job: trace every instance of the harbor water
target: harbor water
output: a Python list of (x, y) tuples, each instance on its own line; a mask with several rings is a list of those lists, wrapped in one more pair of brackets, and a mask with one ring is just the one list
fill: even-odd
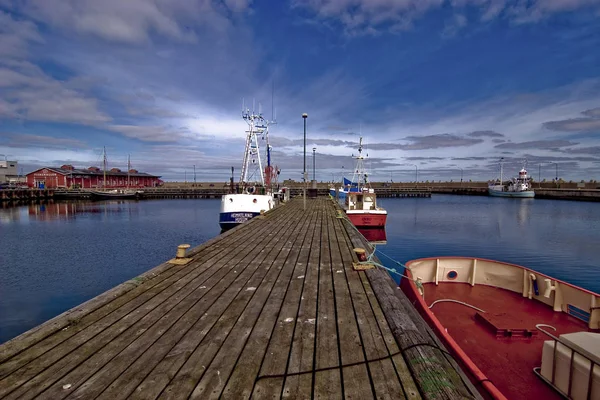
[[(178, 244), (187, 243), (195, 246), (217, 235), (220, 230), (218, 223), (220, 200), (191, 200), (85, 202), (61, 202), (13, 207), (0, 209), (0, 343), (5, 341), (173, 257)], [(431, 198), (380, 199), (380, 203), (388, 210), (386, 233), (388, 243), (376, 246), (383, 254), (402, 262), (421, 257), (444, 256), (470, 256), (488, 258), (523, 265), (593, 291), (600, 292), (600, 204), (551, 200), (435, 195)], [(394, 263), (383, 257), (386, 266), (393, 267)]]

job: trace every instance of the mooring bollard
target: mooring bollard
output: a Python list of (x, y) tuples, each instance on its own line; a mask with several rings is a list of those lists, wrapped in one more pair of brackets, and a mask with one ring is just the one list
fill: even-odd
[(184, 265), (191, 261), (193, 259), (190, 257), (186, 257), (186, 250), (190, 248), (190, 244), (180, 244), (177, 248), (176, 257), (168, 261), (168, 263), (179, 265)]
[(358, 258), (359, 262), (363, 262), (367, 260), (366, 253), (365, 249), (361, 248), (355, 248), (353, 249)]
[(186, 250), (190, 248), (190, 244), (182, 244), (178, 246), (176, 255), (176, 259), (180, 259), (185, 258), (186, 252)]

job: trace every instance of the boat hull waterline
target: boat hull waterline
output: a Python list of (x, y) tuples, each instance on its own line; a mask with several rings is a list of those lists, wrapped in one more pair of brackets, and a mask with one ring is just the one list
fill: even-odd
[(497, 190), (490, 188), (488, 188), (488, 194), (491, 196), (495, 197), (516, 198), (534, 198), (535, 196), (535, 192), (531, 190), (531, 191), (514, 192)]
[(274, 207), (273, 195), (258, 195), (243, 193), (241, 194), (229, 194), (222, 196), (221, 207), (219, 217), (219, 225), (224, 230), (230, 229), (238, 225), (242, 224), (264, 212), (268, 211)]
[(141, 192), (127, 192), (129, 191), (124, 192), (118, 191), (113, 192), (109, 191), (105, 192), (99, 191), (90, 191), (90, 194), (93, 199), (103, 200), (104, 199), (137, 199), (141, 196)]
[(380, 228), (385, 227), (386, 223), (387, 216), (387, 212), (383, 211), (384, 210), (378, 212), (358, 210), (346, 210), (346, 214), (348, 218), (353, 225), (357, 227), (364, 228)]

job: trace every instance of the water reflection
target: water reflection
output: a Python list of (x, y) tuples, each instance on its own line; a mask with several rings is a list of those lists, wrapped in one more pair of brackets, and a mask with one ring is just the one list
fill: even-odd
[(517, 222), (519, 226), (524, 226), (528, 221), (528, 217), (529, 213), (528, 212), (530, 204), (535, 199), (520, 199), (518, 207), (517, 218)]
[(358, 228), (359, 232), (372, 244), (385, 245), (387, 242), (387, 240), (385, 228)]
[(72, 220), (80, 216), (84, 216), (89, 217), (94, 215), (103, 216), (110, 214), (125, 213), (130, 215), (139, 211), (136, 202), (124, 200), (113, 200), (100, 202), (78, 201), (61, 201), (55, 202), (51, 200), (42, 202), (25, 204), (27, 205), (18, 204), (14, 206), (4, 208), (0, 210), (0, 223), (8, 223), (34, 221), (65, 221)]

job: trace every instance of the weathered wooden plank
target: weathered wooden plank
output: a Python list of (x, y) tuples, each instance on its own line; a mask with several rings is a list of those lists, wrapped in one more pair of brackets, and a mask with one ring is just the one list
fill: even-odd
[[(103, 324), (109, 324), (117, 320), (134, 308), (142, 304), (193, 269), (202, 265), (201, 261), (181, 267), (166, 263), (116, 287), (81, 305), (70, 310), (0, 346), (0, 352), (4, 353), (5, 358), (0, 365), (0, 379), (62, 343), (91, 325), (104, 318)], [(197, 247), (196, 252), (202, 251), (204, 259), (211, 258), (218, 254), (222, 246), (231, 246), (233, 238), (224, 235), (223, 242), (216, 242), (212, 239), (205, 244)], [(252, 232), (247, 232), (248, 238), (252, 237)]]
[[(317, 371), (341, 365), (340, 360), (340, 352), (338, 347), (337, 314), (335, 299), (336, 295), (333, 284), (333, 276), (330, 244), (333, 238), (329, 236), (328, 228), (330, 223), (331, 213), (326, 213), (321, 223), (320, 230), (321, 230), (319, 264), (318, 306), (317, 308), (315, 349), (316, 353), (315, 367)], [(343, 392), (341, 370), (331, 370), (324, 372), (317, 372), (315, 376), (314, 393), (316, 397), (333, 398), (337, 393), (339, 397)]]
[[(445, 358), (441, 351), (434, 348), (427, 335), (419, 331), (412, 320), (407, 316), (407, 312), (390, 285), (390, 278), (386, 271), (379, 269), (372, 269), (365, 272), (368, 278), (393, 334), (397, 341), (412, 375), (423, 398), (428, 399), (459, 399), (473, 397), (459, 375)], [(365, 246), (357, 231), (347, 226), (345, 227), (351, 239), (353, 246)]]
[[(148, 373), (135, 368), (130, 372), (129, 365), (136, 360), (137, 366), (147, 370), (153, 359), (159, 361), (168, 350), (166, 343), (172, 343), (176, 337), (181, 337), (197, 320), (196, 316), (201, 315), (203, 311), (198, 309), (207, 303), (200, 301), (206, 297), (210, 303), (216, 298), (212, 289), (218, 284), (228, 285), (230, 280), (236, 275), (232, 270), (238, 267), (242, 267), (238, 273), (243, 270), (243, 266), (233, 259), (228, 259), (230, 267), (222, 259), (211, 268), (218, 271), (211, 279), (206, 281), (187, 299), (182, 303), (187, 302), (182, 307), (183, 314), (180, 319), (177, 314), (166, 315), (156, 324), (122, 351), (99, 371), (86, 381), (74, 394), (71, 398), (96, 396), (108, 386), (112, 390), (117, 389), (117, 394), (110, 390), (103, 394), (104, 398), (125, 397), (127, 392), (133, 390), (136, 386), (135, 382), (141, 380), (140, 376), (144, 376)], [(103, 350), (88, 361), (96, 367), (103, 364), (95, 356), (109, 357), (111, 353)], [(237, 254), (238, 259), (245, 257), (250, 258), (254, 256), (251, 252), (242, 251)], [(60, 393), (62, 382), (58, 382), (54, 387), (55, 393)], [(63, 379), (64, 382), (74, 380), (68, 376)], [(137, 357), (141, 357), (142, 362), (137, 362)], [(252, 249), (251, 242), (247, 248)], [(56, 394), (50, 397), (56, 398)], [(118, 382), (113, 382), (116, 378)]]
[[(43, 357), (28, 365), (26, 369), (21, 370), (2, 381), (1, 392), (4, 387), (8, 390), (23, 383), (44, 369), (50, 366), (50, 370), (43, 371), (42, 376), (36, 376), (34, 382), (28, 386), (41, 387), (40, 383), (45, 375), (57, 380), (61, 375), (56, 372), (60, 367), (73, 368), (81, 361), (93, 354), (94, 346), (102, 346), (134, 324), (160, 305), (171, 295), (187, 285), (188, 281), (206, 271), (207, 267), (202, 267), (202, 263), (196, 263), (195, 268), (190, 264), (180, 269), (173, 277), (172, 286), (166, 286), (168, 282), (164, 281), (149, 290), (153, 292), (164, 289), (146, 302), (138, 303), (148, 297), (139, 297), (134, 304), (142, 306), (123, 316), (123, 312), (132, 310), (129, 308), (119, 308), (120, 313), (116, 315), (122, 317), (119, 324), (113, 325), (115, 315), (110, 315), (114, 318), (104, 319), (100, 322), (90, 326), (69, 340), (62, 343), (43, 355)], [(65, 354), (69, 354), (69, 358), (61, 359)], [(69, 353), (75, 349), (76, 353)]]
[[(318, 216), (315, 222), (316, 228), (313, 234), (312, 247), (309, 256), (300, 305), (296, 322), (287, 373), (296, 373), (314, 370), (315, 354), (316, 317), (318, 292), (319, 248), (321, 233), (319, 227), (322, 222), (324, 208), (318, 207)], [(313, 374), (304, 374), (286, 379), (284, 386), (284, 393), (291, 393), (305, 398), (313, 396)]]
[[(187, 359), (168, 384), (160, 396), (164, 398), (179, 398), (189, 396), (192, 391), (231, 332), (233, 327), (251, 299), (255, 291), (249, 288), (258, 288), (271, 267), (269, 262), (267, 269), (262, 264), (263, 260), (273, 252), (276, 245), (282, 238), (278, 235), (274, 235), (268, 248), (262, 249), (260, 255), (250, 262), (249, 270), (253, 271), (253, 275), (242, 285), (233, 289), (226, 295), (221, 296), (221, 301), (217, 303), (205, 313), (206, 318), (214, 322), (210, 325), (199, 326), (202, 332), (189, 339), (201, 338), (199, 343), (188, 357), (179, 349), (175, 350)], [(222, 303), (226, 303), (232, 301), (224, 311), (220, 307)], [(189, 341), (182, 341), (184, 347), (189, 346)], [(216, 372), (218, 378), (220, 373)]]
[[(299, 312), (301, 300), (310, 253), (312, 248), (319, 245), (314, 236), (317, 226), (318, 212), (311, 208), (307, 217), (305, 217), (308, 222), (307, 232), (294, 267), (291, 280), (281, 308), (277, 323), (274, 329), (262, 362), (259, 377), (277, 375), (284, 376), (287, 371), (291, 348), (296, 324), (300, 323)], [(267, 379), (261, 379), (257, 381), (253, 390), (253, 397), (270, 398), (279, 398), (283, 393), (283, 385), (285, 378), (271, 378)]]
[[(196, 346), (202, 335), (199, 331), (205, 328), (204, 323), (210, 325), (207, 310), (214, 314), (213, 323), (227, 306), (235, 294), (246, 284), (245, 279), (249, 278), (251, 271), (246, 274), (244, 265), (250, 265), (261, 252), (260, 242), (270, 235), (276, 236), (279, 232), (277, 227), (262, 235), (260, 231), (255, 234), (256, 242), (251, 241), (246, 243), (254, 251), (249, 253), (240, 253), (221, 268), (229, 273), (226, 277), (220, 280), (214, 288), (208, 288), (207, 296), (202, 298), (178, 321), (146, 352), (122, 373), (102, 394), (101, 398), (122, 398), (130, 396), (139, 396), (144, 398), (155, 397), (159, 394), (182, 364)], [(230, 299), (226, 301), (226, 293), (232, 293)], [(281, 229), (286, 228), (283, 223)], [(137, 387), (137, 391), (131, 393)]]
[[(352, 291), (357, 289), (351, 285), (349, 279), (357, 274), (352, 268), (352, 259), (346, 244), (346, 238), (340, 220), (331, 216), (329, 231), (329, 235), (335, 242), (335, 247), (332, 251), (332, 256), (335, 273), (333, 277), (336, 285), (336, 294), (338, 313), (338, 324), (340, 332), (340, 340), (342, 364), (347, 365), (363, 362), (367, 359), (364, 339), (359, 330), (359, 326), (364, 324), (367, 316), (359, 311), (357, 314), (354, 298), (357, 294)], [(344, 380), (344, 385), (351, 384), (350, 389), (345, 389), (346, 396), (364, 398), (374, 397), (369, 365), (365, 363), (359, 368), (345, 368), (343, 372)], [(364, 383), (361, 385), (355, 385), (351, 382), (357, 380)], [(349, 374), (348, 379), (345, 374)]]
[[(338, 220), (336, 234), (340, 243), (343, 248), (342, 252), (345, 264), (347, 265), (346, 272), (352, 300), (359, 324), (365, 357), (369, 360), (383, 359), (394, 354), (389, 351), (386, 341), (378, 323), (373, 307), (372, 300), (376, 300), (372, 292), (366, 292), (362, 280), (364, 273), (355, 271), (350, 267), (353, 261), (352, 245), (343, 227), (344, 220)], [(396, 373), (392, 364), (382, 361), (369, 363), (368, 370), (373, 384), (374, 396), (378, 398), (406, 398), (400, 378)], [(405, 377), (409, 385), (413, 382), (410, 374)]]
[[(302, 213), (298, 218), (298, 223), (285, 244), (281, 254), (286, 254), (286, 258), (282, 265), (282, 272), (276, 283), (262, 312), (243, 350), (240, 354), (234, 369), (223, 391), (223, 397), (241, 399), (250, 397), (264, 357), (256, 357), (257, 354), (264, 355), (277, 322), (281, 317), (281, 308), (287, 292), (291, 283), (295, 278), (294, 274), (302, 246), (309, 231), (310, 224)], [(259, 392), (254, 397), (260, 397)], [(289, 324), (289, 320), (283, 322)]]
[[(145, 339), (150, 333), (161, 329), (162, 325), (152, 326), (158, 321), (168, 320), (162, 324), (169, 324), (168, 319), (163, 316), (169, 312), (178, 313), (183, 312), (195, 298), (188, 298), (188, 295), (198, 288), (219, 279), (220, 262), (212, 264), (213, 268), (197, 268), (183, 277), (167, 290), (142, 307), (127, 315), (127, 317), (105, 330), (70, 353), (68, 357), (62, 358), (16, 390), (11, 396), (22, 396), (26, 389), (29, 396), (35, 395), (46, 388), (79, 364), (85, 361), (74, 373), (62, 379), (75, 390), (86, 377), (92, 374), (107, 361), (112, 359), (123, 347), (130, 345), (132, 341), (137, 340), (137, 343), (144, 343), (137, 338), (142, 334)], [(59, 394), (69, 394), (60, 389), (62, 385), (56, 384), (54, 388), (55, 395), (49, 397), (55, 398)], [(63, 345), (61, 345), (51, 351), (61, 355)], [(143, 313), (150, 304), (152, 304), (151, 311)], [(163, 303), (155, 306), (155, 303), (164, 299)], [(104, 351), (100, 351), (104, 346), (108, 346)], [(88, 361), (89, 355), (94, 355)], [(199, 292), (205, 293), (204, 289)], [(151, 327), (152, 331), (147, 331)]]
[(417, 400), (422, 399), (411, 373), (402, 356), (399, 352), (399, 348), (392, 333), (368, 280), (363, 272), (360, 276), (363, 286), (371, 304), (372, 309), (387, 347), (388, 354), (395, 355), (391, 359), (393, 365), (390, 371), (386, 370), (386, 375), (391, 372), (396, 374), (402, 385), (405, 398), (412, 400)]
[[(59, 332), (66, 327), (72, 325), (72, 321), (79, 321), (78, 326), (81, 327), (83, 323), (82, 319), (107, 304), (113, 302), (117, 298), (139, 287), (139, 282), (144, 282), (148, 285), (159, 277), (167, 277), (162, 275), (170, 269), (178, 269), (172, 264), (164, 263), (138, 276), (135, 280), (127, 281), (72, 309), (68, 310), (57, 316), (5, 343), (0, 346), (0, 363), (4, 362), (53, 334)], [(224, 244), (228, 238), (239, 230), (249, 228), (246, 226), (240, 226), (211, 239), (196, 247), (190, 250), (189, 254), (194, 255), (216, 244)], [(265, 215), (270, 217), (270, 213), (283, 212), (283, 207), (271, 211)]]
[[(192, 393), (190, 398), (219, 398), (241, 356), (250, 336), (254, 331), (260, 336), (262, 330), (262, 343), (258, 344), (256, 335), (247, 355), (249, 359), (243, 365), (254, 359), (260, 361), (253, 355), (262, 353), (270, 336), (271, 326), (265, 327), (257, 327), (259, 316), (263, 315), (263, 321), (267, 318), (272, 321), (269, 325), (273, 324), (280, 307), (280, 300), (268, 301), (271, 295), (277, 296), (282, 299), (290, 279), (292, 268), (283, 269), (291, 249), (288, 238), (296, 236), (296, 229), (303, 227), (302, 224), (295, 223), (289, 225), (282, 235), (282, 239), (275, 249), (271, 257), (262, 263), (270, 270), (256, 291), (250, 302), (239, 318), (232, 330), (233, 334), (227, 338)], [(248, 398), (257, 373), (245, 366), (242, 374), (248, 377), (246, 388)], [(299, 214), (298, 222), (302, 219)], [(267, 266), (270, 261), (272, 266)], [(258, 371), (258, 365), (254, 370)], [(277, 282), (281, 285), (276, 287)]]

